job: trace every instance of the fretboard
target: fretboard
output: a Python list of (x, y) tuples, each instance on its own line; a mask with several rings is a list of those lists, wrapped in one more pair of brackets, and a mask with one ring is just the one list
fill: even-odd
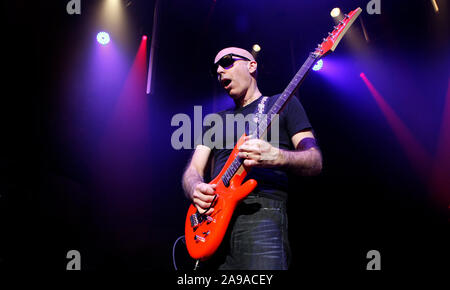
[(262, 132), (262, 134), (259, 134), (258, 138), (261, 138), (264, 134), (270, 127), (272, 119), (275, 115), (280, 113), (289, 100), (294, 94), (305, 78), (307, 74), (316, 62), (317, 58), (316, 54), (311, 53), (307, 59), (291, 81), (283, 92), (270, 109), (267, 114), (267, 118), (263, 118), (258, 125), (257, 132)]
[[(270, 127), (273, 117), (281, 112), (286, 104), (293, 95), (305, 78), (307, 74), (313, 66), (318, 59), (318, 57), (315, 53), (311, 53), (307, 59), (291, 81), (283, 92), (280, 96), (275, 102), (270, 109), (266, 114), (268, 118), (261, 118), (257, 128), (256, 127), (256, 132), (261, 133), (254, 137), (261, 138)], [(228, 168), (223, 176), (222, 175), (222, 180), (225, 186), (228, 186), (231, 179), (237, 171), (242, 164), (244, 160), (244, 158), (236, 157)]]

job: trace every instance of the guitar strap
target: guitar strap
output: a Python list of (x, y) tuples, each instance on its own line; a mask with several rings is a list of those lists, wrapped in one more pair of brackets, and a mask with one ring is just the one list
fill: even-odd
[(268, 98), (269, 97), (265, 96), (261, 98), (261, 99), (254, 114), (255, 116), (253, 120), (255, 122), (256, 126), (256, 136), (253, 137), (259, 138), (260, 134), (259, 130), (259, 126), (262, 116), (263, 115), (265, 111), (265, 106)]

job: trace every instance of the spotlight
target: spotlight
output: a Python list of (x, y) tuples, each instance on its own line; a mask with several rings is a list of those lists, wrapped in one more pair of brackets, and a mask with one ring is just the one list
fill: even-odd
[(252, 48), (254, 50), (252, 51), (258, 52), (262, 49), (261, 48), (258, 44), (254, 44)]
[(318, 70), (322, 69), (323, 65), (323, 61), (321, 58), (313, 67), (312, 69), (315, 71), (320, 71)]
[(337, 8), (332, 9), (330, 13), (330, 15), (334, 18), (338, 17), (341, 13), (340, 8), (335, 7)]
[(143, 35), (142, 38), (142, 40), (147, 40), (147, 36), (145, 35)]
[(109, 43), (110, 39), (110, 37), (108, 33), (103, 31), (97, 34), (97, 40), (100, 44), (105, 45)]
[(436, 4), (436, 0), (431, 0), (435, 13), (438, 13), (439, 12), (439, 8), (437, 2)]

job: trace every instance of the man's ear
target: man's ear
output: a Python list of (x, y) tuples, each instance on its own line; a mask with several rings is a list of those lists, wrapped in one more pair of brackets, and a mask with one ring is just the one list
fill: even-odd
[(257, 68), (257, 62), (255, 61), (251, 61), (248, 63), (248, 67), (250, 74), (254, 74), (252, 73), (256, 72)]

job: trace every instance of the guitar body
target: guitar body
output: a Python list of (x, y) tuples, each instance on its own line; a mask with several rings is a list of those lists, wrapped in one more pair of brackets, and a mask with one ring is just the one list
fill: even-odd
[[(197, 209), (192, 203), (188, 211), (185, 224), (185, 238), (188, 251), (191, 257), (195, 259), (205, 260), (211, 256), (217, 249), (220, 245), (224, 237), (235, 208), (238, 203), (252, 192), (257, 185), (256, 181), (251, 179), (242, 184), (247, 173), (242, 165), (233, 177), (232, 177), (228, 186), (223, 183), (222, 178), (228, 168), (236, 157), (239, 152), (239, 148), (244, 142), (245, 133), (238, 141), (223, 168), (216, 178), (215, 178), (208, 184), (217, 184), (215, 191), (217, 195), (213, 205), (214, 209), (209, 218), (203, 217), (197, 213)], [(193, 219), (202, 219), (197, 224), (192, 222)]]

